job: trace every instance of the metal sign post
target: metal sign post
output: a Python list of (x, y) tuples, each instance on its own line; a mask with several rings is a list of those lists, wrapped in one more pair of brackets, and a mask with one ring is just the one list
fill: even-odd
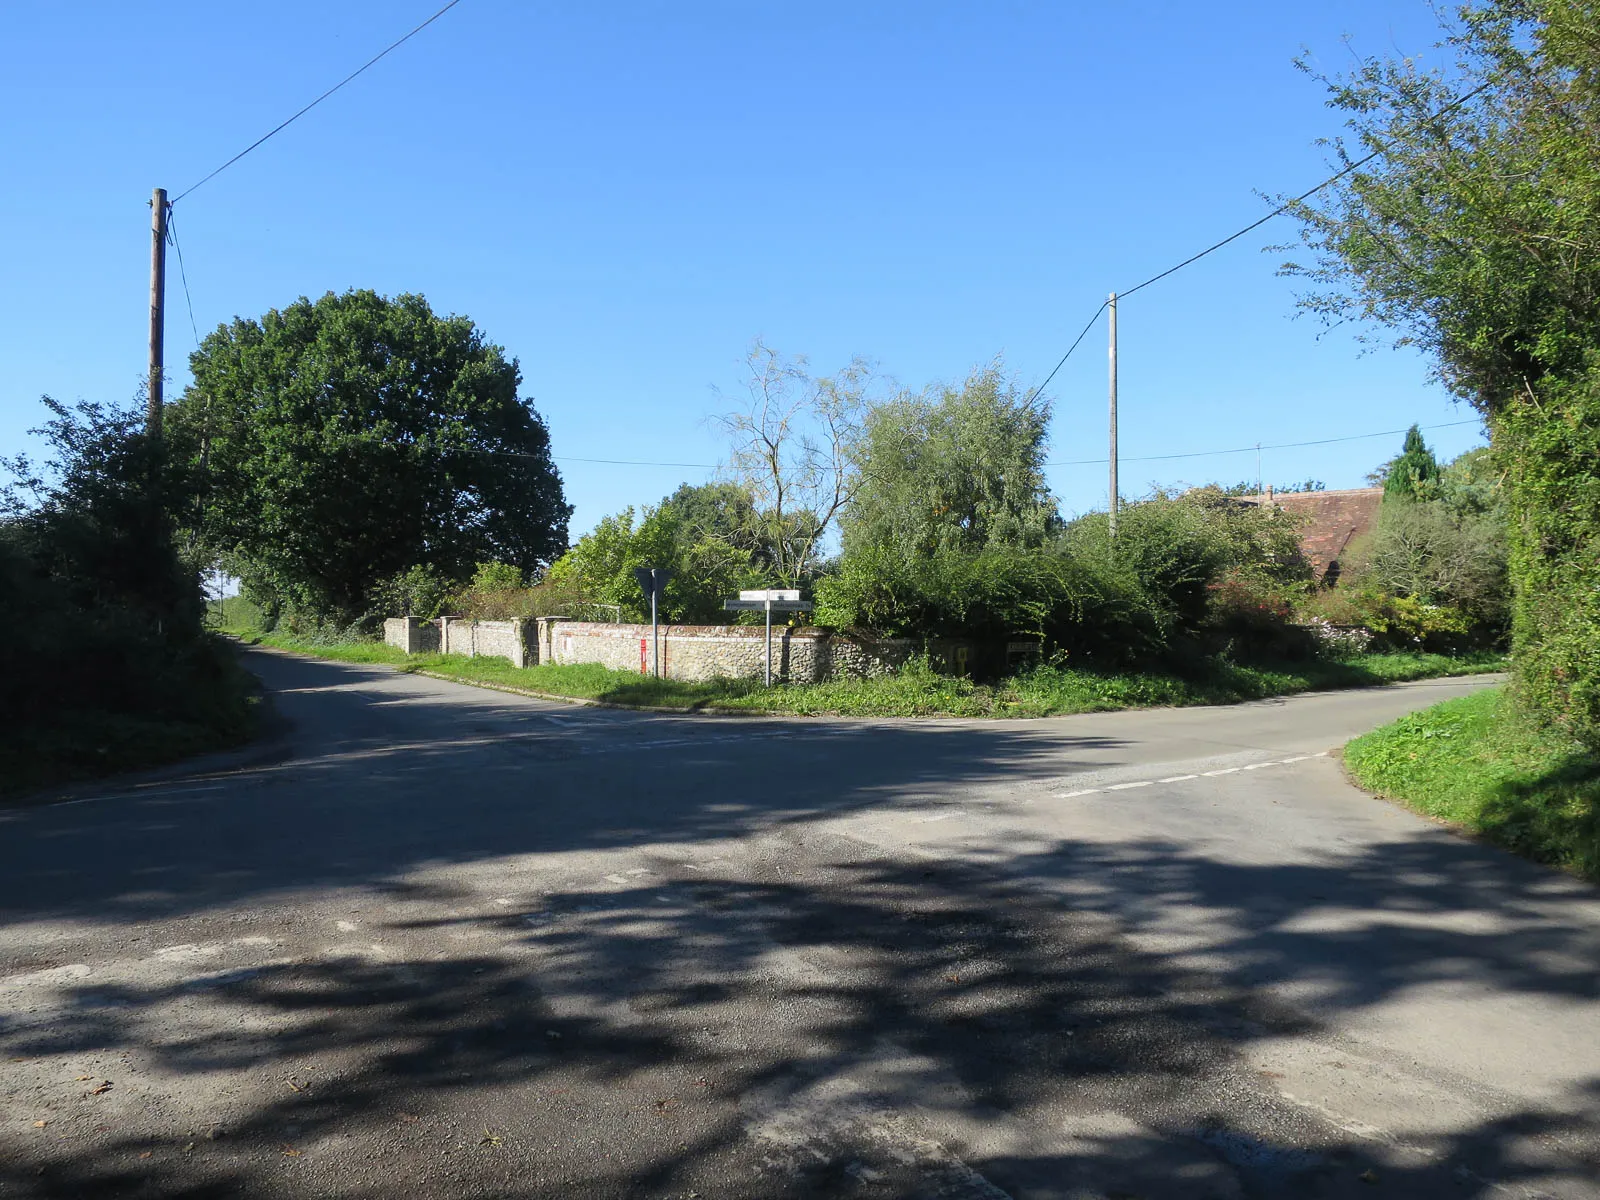
[(742, 610), (760, 610), (765, 612), (766, 635), (765, 640), (765, 663), (764, 682), (767, 687), (772, 687), (772, 611), (811, 611), (811, 602), (801, 601), (798, 589), (759, 589), (741, 591), (739, 599), (724, 601), (724, 609), (729, 611)]
[(674, 572), (670, 569), (662, 568), (639, 567), (635, 569), (634, 573), (645, 595), (649, 598), (651, 614), (654, 676), (658, 678), (662, 676), (660, 654), (659, 615), (658, 602)]

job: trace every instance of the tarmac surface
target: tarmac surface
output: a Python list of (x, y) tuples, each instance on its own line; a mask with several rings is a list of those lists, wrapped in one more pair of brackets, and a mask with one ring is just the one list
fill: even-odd
[(1157, 710), (1014, 722), (712, 718), (568, 707), (375, 668), (309, 660), (249, 650), (289, 733), (230, 769), (96, 790), (66, 802), (0, 809), (0, 1197), (907, 1197), (1108, 1200), (1257, 1197), (1600, 1197), (1600, 896), (1593, 888), (1474, 843), (1352, 788), (1329, 752), (1353, 735), (1486, 681), (1446, 680), (1213, 709)]

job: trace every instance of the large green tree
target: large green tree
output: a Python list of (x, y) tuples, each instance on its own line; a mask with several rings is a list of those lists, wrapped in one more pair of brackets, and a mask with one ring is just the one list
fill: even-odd
[(632, 507), (605, 518), (552, 566), (547, 578), (554, 585), (577, 588), (593, 600), (618, 606), (629, 619), (646, 619), (650, 612), (633, 571), (641, 567), (666, 568), (674, 572), (664, 592), (662, 618), (674, 622), (718, 624), (727, 619), (722, 603), (741, 589), (770, 586), (775, 582), (772, 567), (759, 550), (741, 542), (750, 535), (746, 519), (751, 508), (748, 495), (732, 485), (683, 486), (660, 504), (637, 514)]
[(858, 479), (841, 519), (845, 555), (869, 548), (891, 550), (916, 559), (944, 551), (974, 552), (995, 547), (1035, 548), (1044, 544), (1058, 525), (1056, 506), (1042, 474), (1050, 409), (1040, 397), (1025, 397), (996, 363), (973, 372), (961, 387), (938, 386), (921, 395), (904, 395), (869, 409), (851, 458)]
[[(1514, 603), (1513, 642), (1520, 696), (1537, 712), (1600, 748), (1600, 493), (1600, 113), (1600, 6), (1595, 0), (1485, 0), (1461, 9), (1447, 42), (1458, 63), (1450, 71), (1423, 71), (1412, 60), (1367, 60), (1349, 77), (1327, 79), (1333, 104), (1348, 113), (1355, 142), (1336, 151), (1352, 170), (1319, 201), (1298, 207), (1311, 259), (1288, 267), (1320, 284), (1306, 304), (1333, 319), (1372, 319), (1433, 354), (1442, 381), (1487, 417), (1497, 461), (1504, 465)], [(1370, 163), (1355, 167), (1359, 154), (1381, 151)]]
[(565, 551), (570, 510), (550, 457), (548, 429), (529, 401), (519, 397), (520, 368), (463, 316), (437, 316), (418, 294), (390, 298), (361, 290), (295, 302), (256, 321), (239, 319), (209, 335), (191, 358), (194, 381), (170, 413), (168, 425), (174, 450), (196, 473), (193, 521), (206, 545), (223, 555), (260, 599), (323, 619), (354, 620), (366, 614), (377, 582), (422, 564), (457, 580), (469, 577), (476, 562), (494, 560), (533, 571)]

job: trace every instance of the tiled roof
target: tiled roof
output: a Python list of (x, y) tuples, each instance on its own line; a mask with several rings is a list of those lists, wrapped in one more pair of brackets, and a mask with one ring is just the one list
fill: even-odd
[(1382, 487), (1329, 491), (1273, 494), (1241, 497), (1247, 503), (1272, 503), (1282, 510), (1301, 518), (1304, 522), (1300, 534), (1302, 549), (1313, 565), (1318, 580), (1326, 578), (1330, 564), (1337, 562), (1354, 540), (1372, 529), (1376, 522), (1383, 495)]

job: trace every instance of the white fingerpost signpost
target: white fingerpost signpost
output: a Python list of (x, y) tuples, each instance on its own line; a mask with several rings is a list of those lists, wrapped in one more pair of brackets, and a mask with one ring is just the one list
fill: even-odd
[(770, 687), (772, 683), (772, 612), (809, 611), (813, 608), (811, 601), (801, 601), (799, 589), (758, 589), (741, 591), (738, 599), (724, 601), (724, 609), (729, 611), (742, 610), (764, 610), (766, 615), (765, 659), (765, 686)]

